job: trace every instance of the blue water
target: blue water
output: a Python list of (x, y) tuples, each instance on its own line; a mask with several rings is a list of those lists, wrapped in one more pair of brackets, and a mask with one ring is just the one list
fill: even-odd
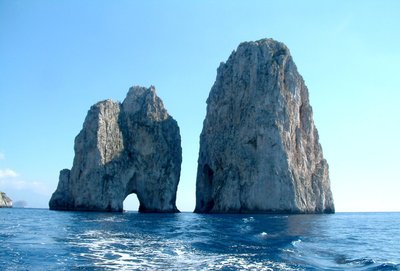
[(188, 213), (171, 214), (105, 213), (61, 212), (37, 209), (0, 209), (0, 270), (400, 270), (400, 213), (340, 213), (332, 215), (204, 215)]

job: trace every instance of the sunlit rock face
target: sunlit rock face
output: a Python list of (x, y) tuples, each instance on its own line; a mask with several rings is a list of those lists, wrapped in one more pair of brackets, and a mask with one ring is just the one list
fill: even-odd
[(196, 213), (334, 213), (334, 207), (329, 178), (328, 165), (324, 158), (313, 119), (307, 88), (293, 61), (288, 48), (282, 43), (269, 39), (264, 39), (254, 42), (243, 42), (231, 55), (226, 63), (221, 63), (217, 73), (217, 77), (207, 100), (207, 113), (200, 138), (196, 191)]
[(65, 169), (60, 172), (59, 184), (49, 203), (50, 209), (57, 210), (114, 211), (123, 211), (123, 200), (131, 193), (136, 193), (140, 204), (139, 212), (179, 212), (175, 205), (177, 188), (180, 176), (182, 157), (180, 132), (176, 121), (168, 114), (154, 88), (132, 87), (129, 91), (125, 100), (121, 103), (108, 100), (100, 102), (90, 108), (81, 131), (75, 139), (75, 155), (72, 170)]
[(0, 208), (11, 208), (13, 207), (13, 203), (12, 199), (8, 197), (6, 193), (2, 192), (0, 192)]

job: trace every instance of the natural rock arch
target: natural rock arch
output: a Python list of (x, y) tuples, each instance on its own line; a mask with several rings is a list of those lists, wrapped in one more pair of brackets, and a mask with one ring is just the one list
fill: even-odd
[(139, 209), (139, 201), (137, 195), (134, 193), (130, 193), (132, 194), (127, 195), (124, 200), (123, 203), (123, 207), (124, 211), (138, 211)]
[(122, 211), (125, 198), (132, 193), (136, 194), (140, 203), (139, 212), (177, 212), (176, 203), (176, 194), (182, 159), (181, 142), (178, 124), (166, 111), (161, 100), (157, 96), (154, 88), (132, 87), (129, 91), (123, 103), (115, 102), (108, 100), (100, 102), (91, 107), (86, 118), (81, 131), (75, 139), (75, 155), (72, 170), (65, 169), (60, 172), (59, 184), (49, 203), (50, 209), (57, 210), (114, 211)]

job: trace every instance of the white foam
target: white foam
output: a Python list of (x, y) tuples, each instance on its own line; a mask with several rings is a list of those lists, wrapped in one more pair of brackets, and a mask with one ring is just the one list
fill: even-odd
[(296, 247), (297, 246), (302, 242), (299, 238), (298, 240), (294, 241), (291, 242), (292, 245)]
[(254, 217), (250, 217), (248, 218), (244, 218), (241, 220), (245, 223), (250, 223), (255, 221)]
[[(222, 268), (244, 270), (292, 270), (283, 263), (279, 263), (270, 261), (253, 261), (252, 258), (258, 256), (255, 254), (244, 253), (238, 254), (204, 252), (196, 249), (182, 240), (166, 240), (156, 235), (149, 234), (149, 235), (133, 233), (118, 233), (101, 230), (89, 230), (80, 235), (81, 239), (76, 239), (76, 242), (70, 243), (74, 246), (82, 248), (83, 252), (73, 255), (77, 259), (87, 259), (99, 268), (111, 270), (124, 270), (145, 269), (154, 270), (158, 269), (177, 270), (188, 268), (194, 270), (220, 269)], [(265, 231), (259, 234), (264, 237), (269, 236)]]

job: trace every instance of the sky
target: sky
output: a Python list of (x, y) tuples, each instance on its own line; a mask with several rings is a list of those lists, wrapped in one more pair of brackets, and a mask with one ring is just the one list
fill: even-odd
[[(122, 102), (130, 86), (137, 85), (148, 87), (154, 85), (167, 110), (179, 123), (182, 138), (183, 160), (176, 206), (182, 211), (193, 211), (195, 204), (195, 186), (200, 133), (206, 110), (206, 100), (216, 77), (216, 69), (241, 42), (270, 38), (283, 42), (288, 46), (299, 71), (308, 87), (316, 125), (325, 157), (329, 163), (331, 186), (337, 211), (400, 211), (400, 172), (398, 168), (400, 160), (400, 83), (400, 1), (237, 1), (233, 0), (217, 1), (122, 1), (39, 0), (35, 1), (0, 0), (0, 190), (6, 192), (14, 201), (26, 201), (28, 207), (47, 208), (49, 200), (57, 185), (59, 170), (72, 167), (74, 138), (79, 133), (88, 110), (93, 103), (109, 98)], [(137, 209), (137, 200), (134, 194), (124, 202), (125, 209)]]

